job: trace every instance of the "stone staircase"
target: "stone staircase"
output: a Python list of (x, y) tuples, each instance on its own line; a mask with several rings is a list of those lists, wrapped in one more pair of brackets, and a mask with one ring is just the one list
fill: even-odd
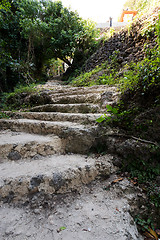
[[(66, 86), (54, 86), (54, 90), (46, 84), (45, 90), (50, 89), (48, 94), (52, 99), (53, 104), (47, 104), (33, 107), (28, 110), (31, 112), (6, 112), (10, 119), (4, 119), (0, 120), (0, 125), (1, 129), (6, 130), (10, 129), (11, 131), (18, 132), (24, 132), (29, 134), (46, 135), (54, 135), (53, 139), (55, 138), (59, 140), (60, 145), (63, 150), (62, 152), (68, 152), (75, 153), (86, 154), (92, 146), (94, 142), (97, 135), (96, 124), (96, 119), (104, 113), (106, 104), (111, 104), (115, 103), (118, 94), (115, 87), (97, 86), (92, 87), (88, 88), (74, 88)], [(108, 96), (104, 98), (102, 94), (106, 92), (107, 89)], [(51, 147), (53, 144), (51, 142)], [(77, 91), (77, 95), (75, 94)], [(17, 152), (17, 146), (16, 149)]]
[(99, 160), (86, 156), (93, 145), (98, 134), (97, 129), (96, 119), (103, 114), (106, 104), (114, 104), (117, 99), (118, 94), (115, 87), (99, 86), (76, 88), (78, 87), (62, 86), (54, 81), (38, 87), (41, 92), (46, 91), (52, 100), (51, 104), (39, 105), (25, 111), (9, 112), (5, 113), (11, 118), (0, 120), (0, 150), (1, 154), (0, 159), (0, 168), (1, 172), (0, 181), (0, 200), (8, 202), (25, 201), (30, 195), (42, 192), (46, 194), (63, 193), (70, 191), (77, 190), (83, 184), (87, 184), (92, 181), (98, 176), (102, 174), (109, 174), (113, 171), (111, 161), (112, 157), (108, 155), (107, 160)]
[(114, 157), (109, 154), (97, 157), (93, 154), (89, 155), (91, 147), (93, 146), (99, 133), (97, 125), (95, 120), (104, 112), (105, 104), (114, 104), (117, 99), (118, 95), (115, 87), (99, 86), (80, 88), (75, 88), (67, 86), (62, 86), (54, 81), (39, 87), (40, 92), (47, 92), (47, 96), (52, 100), (49, 104), (39, 105), (25, 111), (9, 112), (5, 113), (11, 118), (0, 120), (0, 217), (1, 221), (0, 228), (0, 239), (5, 240), (36, 240), (43, 239), (47, 240), (98, 239), (140, 240), (144, 239), (139, 235), (132, 218), (129, 213), (130, 209), (129, 202), (135, 202), (137, 198), (134, 188), (127, 179), (112, 185), (112, 181), (117, 178), (116, 173), (117, 169), (113, 164)]

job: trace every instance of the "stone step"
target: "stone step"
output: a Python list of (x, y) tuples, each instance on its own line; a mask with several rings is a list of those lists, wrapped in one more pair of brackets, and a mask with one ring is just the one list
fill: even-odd
[(58, 94), (53, 94), (52, 97), (52, 103), (57, 104), (67, 104), (84, 103), (92, 103), (96, 104), (97, 103), (101, 103), (101, 94), (99, 93), (93, 93), (89, 94), (85, 94), (85, 95), (83, 94), (79, 95), (81, 94), (71, 95), (63, 95), (59, 96)]
[(17, 112), (5, 111), (6, 115), (14, 119), (22, 119), (24, 118), (29, 119), (33, 119), (47, 121), (67, 121), (74, 122), (82, 124), (95, 124), (97, 118), (99, 118), (104, 113), (94, 114), (86, 113), (88, 114), (76, 113), (68, 113), (50, 112)]
[(53, 79), (48, 80), (46, 84), (49, 85), (63, 85), (64, 83), (65, 82), (61, 81), (61, 77), (59, 76), (54, 78), (53, 76)]
[(81, 104), (48, 104), (34, 107), (30, 109), (28, 109), (32, 112), (54, 112), (71, 113), (99, 113), (101, 112), (100, 108), (98, 104), (91, 104), (83, 103)]
[(94, 89), (94, 91), (91, 89), (84, 90), (82, 89), (77, 88), (79, 89), (68, 89), (65, 91), (66, 90), (56, 91), (57, 90), (53, 91), (51, 90), (49, 91), (52, 96), (55, 97), (72, 96), (77, 96), (75, 95), (84, 96), (88, 96), (86, 95), (90, 96), (92, 95), (95, 96), (96, 94), (100, 95), (104, 93), (105, 91), (105, 89)]
[(0, 201), (7, 202), (17, 202), (22, 200), (27, 202), (32, 198), (38, 194), (38, 196), (42, 195), (50, 195), (70, 192), (78, 190), (83, 184), (87, 184), (94, 180), (97, 177), (103, 175), (107, 176), (114, 171), (111, 161), (112, 157), (108, 155), (102, 157), (97, 160), (95, 158), (78, 155), (63, 155), (59, 156), (55, 155), (55, 156), (45, 158), (37, 160), (33, 160), (5, 162), (0, 164)]
[(91, 148), (95, 140), (96, 136), (96, 128), (92, 126), (87, 125), (83, 125), (71, 122), (57, 122), (45, 121), (26, 119), (0, 119), (0, 129), (3, 130), (11, 129), (12, 131), (21, 132), (25, 132), (33, 134), (42, 134), (40, 135), (54, 134), (64, 140), (64, 138), (66, 143), (65, 146), (65, 151), (67, 152), (80, 153), (88, 153), (89, 149)]
[(65, 89), (60, 91), (54, 90), (42, 90), (47, 93), (48, 96), (50, 96), (50, 98), (53, 104), (73, 104), (77, 103), (78, 104), (83, 103), (81, 104), (88, 103), (88, 104), (91, 103), (95, 104), (97, 103), (101, 106), (108, 104), (112, 105), (117, 101), (119, 94), (115, 87), (108, 87), (106, 88), (107, 90), (105, 91), (105, 86), (104, 88), (96, 89), (94, 89), (95, 92), (91, 92), (94, 91), (91, 89), (86, 91), (82, 89), (77, 88), (73, 90), (72, 88), (68, 90)]
[(3, 130), (5, 131), (0, 131), (0, 154), (1, 152), (0, 158), (0, 162), (1, 162), (7, 159), (10, 160), (17, 160), (25, 158), (37, 158), (41, 156), (45, 156), (52, 155), (58, 153), (64, 153), (64, 147), (63, 142), (58, 136), (52, 135), (45, 136), (33, 134), (30, 134), (22, 132), (13, 132), (9, 130)]
[(40, 85), (36, 87), (39, 90), (45, 90), (49, 93), (55, 94), (55, 96), (75, 95), (77, 94), (78, 95), (92, 94), (99, 93), (109, 92), (115, 94), (117, 94), (117, 87), (104, 85), (98, 85), (90, 87), (72, 87), (68, 85), (61, 86), (57, 85), (58, 86), (51, 86), (46, 84), (44, 85)]

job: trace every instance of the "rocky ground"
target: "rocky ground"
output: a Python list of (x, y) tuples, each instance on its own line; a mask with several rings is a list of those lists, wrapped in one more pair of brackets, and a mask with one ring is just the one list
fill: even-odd
[[(67, 240), (76, 239), (78, 240), (83, 239), (120, 240), (138, 240), (143, 239), (138, 232), (135, 224), (129, 212), (131, 208), (129, 204), (132, 200), (132, 206), (136, 198), (137, 194), (131, 183), (126, 179), (120, 182), (115, 183), (115, 185), (110, 185), (113, 180), (119, 178), (115, 175), (113, 175), (107, 180), (98, 182), (94, 182), (91, 184), (82, 188), (78, 193), (72, 193), (65, 195), (56, 195), (54, 199), (46, 201), (46, 208), (42, 207), (43, 201), (39, 200), (39, 206), (29, 205), (25, 207), (16, 207), (12, 205), (2, 204), (0, 208), (0, 216), (1, 220), (0, 231), (0, 239), (5, 240), (37, 240), (41, 239), (50, 240), (58, 240), (63, 239)], [(47, 205), (51, 204), (48, 208)]]

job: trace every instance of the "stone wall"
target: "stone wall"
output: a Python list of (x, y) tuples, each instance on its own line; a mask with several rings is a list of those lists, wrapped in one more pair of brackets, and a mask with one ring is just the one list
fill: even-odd
[(113, 53), (115, 51), (120, 51), (117, 55), (117, 60), (120, 65), (121, 66), (132, 61), (137, 62), (143, 59), (144, 59), (145, 55), (144, 45), (146, 44), (149, 48), (152, 48), (157, 44), (156, 41), (155, 31), (153, 29), (148, 35), (142, 36), (141, 32), (144, 27), (146, 23), (146, 21), (155, 22), (158, 20), (158, 14), (159, 8), (156, 8), (152, 14), (139, 19), (135, 22), (133, 22), (131, 27), (122, 29), (119, 33), (114, 33), (114, 35), (110, 38), (104, 42), (101, 42), (101, 46), (100, 47), (87, 61), (85, 65), (84, 70), (88, 72), (95, 68), (96, 66), (101, 64), (109, 59), (109, 58)]

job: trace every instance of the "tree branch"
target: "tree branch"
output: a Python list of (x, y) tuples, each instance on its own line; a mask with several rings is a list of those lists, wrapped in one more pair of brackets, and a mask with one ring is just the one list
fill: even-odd
[(130, 138), (134, 140), (148, 144), (150, 144), (154, 145), (158, 147), (160, 147), (160, 145), (158, 143), (143, 139), (135, 137), (135, 136), (124, 134), (116, 133), (112, 133), (114, 134), (108, 134), (102, 135), (100, 136), (114, 137), (121, 137)]

